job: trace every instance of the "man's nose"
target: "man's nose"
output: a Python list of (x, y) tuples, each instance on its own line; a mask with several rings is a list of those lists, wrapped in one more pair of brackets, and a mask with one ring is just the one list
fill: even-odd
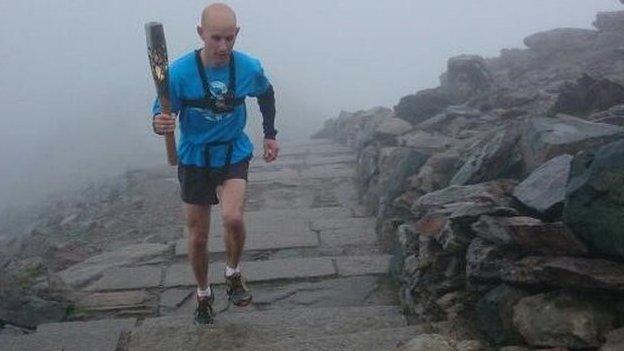
[(224, 51), (228, 49), (228, 46), (226, 41), (224, 40), (220, 40), (218, 44), (218, 48), (220, 51)]

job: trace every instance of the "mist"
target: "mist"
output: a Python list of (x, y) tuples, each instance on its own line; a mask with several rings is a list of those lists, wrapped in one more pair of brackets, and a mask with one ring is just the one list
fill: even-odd
[[(48, 195), (130, 170), (165, 164), (164, 141), (150, 131), (150, 107), (154, 97), (154, 89), (147, 63), (143, 23), (156, 20), (164, 24), (171, 60), (201, 45), (194, 29), (205, 1), (174, 2), (157, 0), (96, 2), (84, 0), (30, 1), (5, 1), (0, 2), (0, 104), (3, 116), (0, 131), (0, 208), (44, 199)], [(448, 57), (465, 53), (494, 57), (502, 48), (523, 47), (522, 39), (533, 33), (558, 27), (590, 28), (596, 12), (618, 10), (623, 6), (616, 0), (536, 0), (514, 1), (487, 0), (389, 1), (331, 1), (241, 0), (228, 2), (237, 12), (241, 29), (236, 48), (259, 57), (276, 89), (278, 104), (276, 124), (279, 139), (285, 142), (302, 140), (321, 127), (323, 121), (344, 110), (358, 110), (380, 105), (391, 107), (403, 96), (437, 84)], [(251, 100), (248, 133), (255, 139), (260, 138), (261, 120)]]

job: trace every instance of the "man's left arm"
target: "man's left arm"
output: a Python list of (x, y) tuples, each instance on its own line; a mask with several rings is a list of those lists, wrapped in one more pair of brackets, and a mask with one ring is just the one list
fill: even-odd
[(257, 76), (256, 85), (259, 91), (263, 91), (263, 93), (257, 95), (257, 100), (263, 120), (264, 143), (263, 141), (264, 152), (263, 157), (267, 163), (276, 160), (279, 150), (279, 145), (276, 139), (277, 130), (275, 128), (276, 105), (275, 100), (275, 93), (273, 87), (264, 74), (263, 70), (261, 68)]

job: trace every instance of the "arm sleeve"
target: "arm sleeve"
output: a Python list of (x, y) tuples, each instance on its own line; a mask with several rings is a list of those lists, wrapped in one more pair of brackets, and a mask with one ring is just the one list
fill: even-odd
[(254, 86), (252, 96), (257, 98), (257, 100), (263, 120), (263, 130), (265, 139), (275, 139), (277, 132), (275, 128), (275, 122), (276, 110), (274, 89), (270, 82), (264, 73), (264, 71), (259, 61), (258, 62), (258, 71), (254, 81)]
[(272, 85), (269, 85), (265, 93), (257, 97), (258, 104), (262, 115), (263, 121), (263, 130), (265, 139), (275, 139), (277, 132), (274, 125), (276, 112), (274, 91)]

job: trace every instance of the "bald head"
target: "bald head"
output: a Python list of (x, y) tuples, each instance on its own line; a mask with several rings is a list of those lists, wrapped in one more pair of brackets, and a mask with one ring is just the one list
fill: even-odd
[(197, 31), (201, 39), (204, 43), (204, 47), (202, 51), (202, 59), (206, 65), (221, 65), (228, 62), (234, 46), (239, 30), (237, 24), (235, 12), (228, 6), (222, 3), (215, 3), (206, 7), (202, 13), (201, 24), (198, 26)]
[(214, 28), (237, 27), (236, 13), (227, 5), (222, 3), (214, 3), (204, 8), (202, 12), (201, 21), (201, 26), (205, 28), (210, 27)]

